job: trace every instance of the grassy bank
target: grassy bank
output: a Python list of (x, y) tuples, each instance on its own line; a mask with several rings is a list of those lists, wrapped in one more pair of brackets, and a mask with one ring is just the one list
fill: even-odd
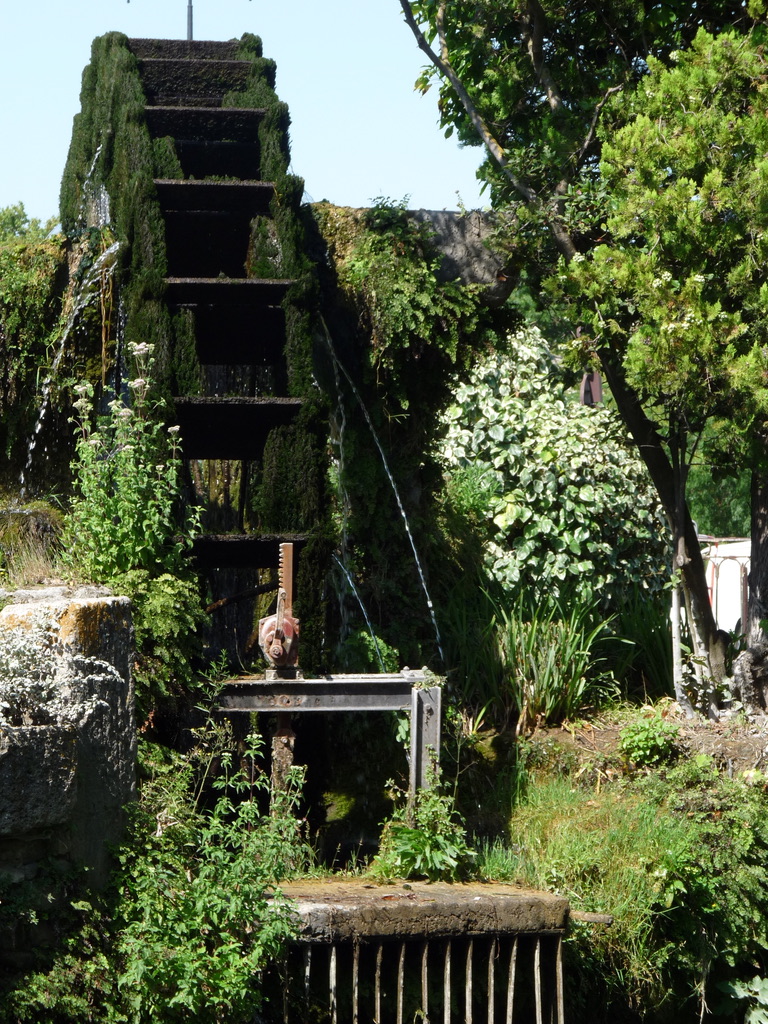
[[(748, 999), (737, 999), (745, 984), (765, 973), (768, 912), (768, 776), (758, 769), (740, 769), (728, 755), (730, 736), (719, 737), (717, 754), (698, 752), (695, 743), (680, 741), (676, 728), (659, 715), (633, 711), (610, 729), (619, 741), (606, 749), (540, 737), (522, 743), (518, 754), (519, 800), (509, 813), (507, 835), (483, 842), (478, 870), (485, 878), (553, 891), (568, 897), (572, 910), (613, 915), (610, 927), (575, 922), (566, 943), (569, 1021), (697, 1021), (712, 1018), (756, 1021), (765, 1019), (757, 985)], [(647, 739), (654, 732), (663, 738), (655, 750)], [(711, 742), (706, 725), (700, 729)]]

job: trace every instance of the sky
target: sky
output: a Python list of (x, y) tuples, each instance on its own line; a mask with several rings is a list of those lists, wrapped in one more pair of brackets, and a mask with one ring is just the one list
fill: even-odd
[[(422, 97), (412, 86), (425, 62), (395, 0), (193, 0), (194, 38), (225, 40), (250, 32), (262, 37), (264, 54), (277, 62), (276, 92), (290, 107), (292, 172), (305, 179), (305, 201), (328, 200), (338, 205), (367, 206), (377, 197), (408, 201), (409, 208), (446, 209), (487, 206), (474, 173), (483, 156), (479, 147), (460, 148), (454, 138), (446, 139), (438, 125), (436, 87)], [(0, 208), (22, 201), (29, 216), (44, 220), (58, 213), (58, 192), (79, 99), (82, 72), (89, 60), (93, 38), (115, 29), (131, 37), (187, 38), (187, 0), (0, 0)]]

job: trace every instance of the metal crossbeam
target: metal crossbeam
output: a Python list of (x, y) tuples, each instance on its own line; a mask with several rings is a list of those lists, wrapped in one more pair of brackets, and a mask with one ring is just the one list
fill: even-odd
[(291, 670), (281, 670), (286, 674), (273, 678), (245, 677), (225, 683), (220, 696), (219, 710), (226, 712), (269, 712), (286, 713), (409, 710), (411, 719), (410, 783), (412, 792), (430, 785), (433, 769), (437, 766), (440, 742), (441, 690), (439, 686), (427, 687), (427, 675), (422, 671), (405, 670), (399, 673), (379, 674), (337, 674), (308, 679), (288, 676)]
[(412, 691), (417, 684), (423, 684), (425, 677), (421, 671), (391, 674), (338, 674), (309, 679), (243, 679), (226, 683), (220, 697), (220, 709), (224, 711), (288, 711), (295, 712), (405, 710), (411, 710)]

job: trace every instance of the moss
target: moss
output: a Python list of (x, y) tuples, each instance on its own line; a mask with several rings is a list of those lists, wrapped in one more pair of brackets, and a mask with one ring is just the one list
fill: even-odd
[(172, 351), (169, 361), (173, 369), (171, 383), (173, 394), (194, 396), (203, 394), (203, 370), (197, 355), (194, 316), (190, 310), (180, 310), (172, 318)]
[(27, 470), (27, 484), (35, 486), (44, 479), (49, 489), (58, 486), (67, 478), (68, 450), (65, 444), (62, 452), (57, 443), (63, 429), (66, 433), (66, 408), (55, 391), (50, 397), (56, 399), (52, 404), (38, 434), (34, 434), (39, 415), (40, 393), (58, 349), (64, 327), (65, 313), (63, 301), (67, 275), (67, 252), (64, 237), (57, 237), (35, 243), (13, 241), (0, 245), (0, 448), (4, 455), (0, 477), (0, 486), (8, 488), (18, 487), (21, 473), (26, 469), (30, 440), (35, 435), (39, 455), (46, 451), (49, 457), (36, 461), (31, 479)]
[(80, 112), (74, 119), (72, 140), (62, 182), (60, 205), (62, 226), (71, 239), (81, 238), (95, 223), (89, 207), (95, 197), (104, 192), (109, 198), (110, 220), (121, 247), (116, 283), (125, 309), (125, 341), (150, 343), (155, 346), (156, 370), (162, 390), (168, 396), (172, 374), (170, 317), (162, 299), (167, 265), (164, 235), (164, 221), (154, 185), (156, 172), (178, 177), (178, 167), (170, 146), (161, 139), (154, 145), (146, 123), (145, 100), (136, 59), (127, 47), (127, 36), (113, 32), (93, 40), (90, 62), (83, 74)]
[(302, 424), (298, 423), (273, 429), (268, 437), (263, 454), (263, 476), (255, 508), (262, 529), (267, 533), (298, 532), (320, 521), (323, 509), (323, 471), (324, 453), (320, 439)]
[(183, 179), (184, 175), (175, 147), (175, 141), (171, 136), (153, 139), (153, 151), (155, 176), (160, 179)]
[[(447, 402), (454, 377), (505, 330), (512, 316), (506, 311), (486, 308), (479, 288), (439, 279), (439, 259), (428, 228), (408, 215), (402, 204), (380, 202), (371, 210), (341, 209), (325, 203), (312, 206), (316, 246), (325, 246), (325, 258), (319, 257), (327, 333), (315, 351), (315, 372), (332, 398), (337, 434), (334, 440), (338, 452), (343, 448), (343, 473), (336, 478), (337, 500), (344, 503), (350, 560), (363, 601), (378, 633), (395, 638), (404, 662), (438, 666), (434, 629), (405, 525), (371, 430), (372, 425), (396, 483), (432, 594), (442, 587), (449, 590), (456, 585), (456, 563), (446, 557), (446, 546), (436, 529), (441, 473), (432, 456), (440, 411)], [(359, 612), (350, 602), (349, 617), (358, 618)]]
[(324, 591), (334, 541), (325, 486), (327, 407), (316, 388), (313, 369), (313, 341), (320, 297), (312, 263), (307, 254), (307, 242), (301, 208), (304, 180), (289, 174), (288, 107), (274, 94), (275, 64), (263, 58), (259, 37), (245, 35), (240, 42), (238, 57), (252, 61), (253, 69), (246, 88), (226, 94), (223, 105), (241, 108), (254, 107), (266, 110), (259, 131), (262, 180), (273, 182), (275, 191), (268, 217), (258, 217), (252, 222), (248, 263), (248, 276), (289, 278), (293, 282), (283, 303), (285, 314), (285, 377), (288, 395), (303, 398), (306, 404), (296, 425), (271, 431), (260, 465), (252, 470), (250, 506), (255, 529), (265, 532), (296, 532), (310, 536), (299, 563), (296, 607), (302, 623), (302, 665), (308, 672), (323, 668), (326, 628)]

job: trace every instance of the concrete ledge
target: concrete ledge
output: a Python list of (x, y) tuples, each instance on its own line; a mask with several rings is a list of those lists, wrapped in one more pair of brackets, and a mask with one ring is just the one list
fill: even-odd
[(401, 938), (464, 937), (527, 933), (561, 933), (567, 928), (569, 905), (565, 898), (508, 885), (483, 883), (459, 884), (417, 882), (379, 885), (364, 881), (323, 879), (288, 883), (280, 886), (282, 892), (296, 903), (300, 922), (300, 938), (302, 942), (323, 943)]

